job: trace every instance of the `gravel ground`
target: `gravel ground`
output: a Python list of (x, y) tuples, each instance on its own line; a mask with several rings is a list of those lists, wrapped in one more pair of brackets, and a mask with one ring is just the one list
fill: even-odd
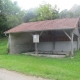
[(40, 78), (38, 78), (34, 76), (27, 76), (13, 71), (9, 71), (5, 69), (0, 69), (0, 80), (47, 80), (49, 79), (45, 79), (38, 77)]

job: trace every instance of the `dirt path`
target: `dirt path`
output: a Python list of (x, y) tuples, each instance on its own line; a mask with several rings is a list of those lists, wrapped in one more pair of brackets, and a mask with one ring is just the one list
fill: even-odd
[(29, 76), (23, 75), (19, 73), (13, 71), (9, 71), (4, 69), (0, 69), (0, 80), (48, 80), (46, 79), (40, 78)]

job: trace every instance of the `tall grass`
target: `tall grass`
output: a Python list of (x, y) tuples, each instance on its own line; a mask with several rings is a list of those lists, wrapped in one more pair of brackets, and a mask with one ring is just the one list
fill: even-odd
[(7, 41), (3, 40), (1, 41), (0, 42), (2, 42), (0, 45), (0, 54), (4, 54), (4, 55), (0, 55), (0, 68), (4, 68), (6, 69), (15, 71), (20, 72), (27, 75), (31, 75), (38, 76), (54, 80), (80, 80), (80, 51), (76, 51), (75, 54), (74, 58), (66, 57), (67, 58), (57, 59), (42, 57), (37, 57), (24, 55), (20, 54), (16, 55), (5, 55), (7, 53), (6, 50), (6, 45)]
[(0, 38), (0, 54), (7, 54), (8, 53), (7, 50), (7, 38)]

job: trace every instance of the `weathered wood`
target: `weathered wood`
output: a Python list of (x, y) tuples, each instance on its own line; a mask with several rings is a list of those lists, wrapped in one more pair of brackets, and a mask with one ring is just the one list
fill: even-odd
[(8, 50), (8, 53), (10, 53), (10, 47), (11, 39), (10, 34), (9, 34), (7, 46)]
[(40, 33), (40, 37), (42, 35), (43, 31)]
[(52, 51), (54, 55), (55, 46), (55, 42), (53, 40), (53, 51)]
[[(55, 45), (55, 38), (52, 38), (53, 42), (53, 51), (52, 51), (54, 55)], [(56, 37), (55, 36), (55, 35), (51, 30), (52, 36)]]
[(70, 40), (71, 40), (71, 38), (67, 32), (63, 30), (63, 31)]
[(79, 35), (77, 38), (77, 50), (79, 50)]
[(71, 36), (71, 54), (72, 58), (74, 55), (73, 44), (73, 39), (74, 35), (72, 31)]
[(35, 54), (38, 55), (38, 52), (37, 43), (35, 43)]
[(33, 36), (32, 32), (31, 34), (30, 32), (31, 36)]

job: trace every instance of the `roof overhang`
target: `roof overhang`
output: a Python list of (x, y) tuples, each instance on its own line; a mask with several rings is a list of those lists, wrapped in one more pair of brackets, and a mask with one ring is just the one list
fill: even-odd
[(7, 34), (16, 33), (30, 32), (35, 32), (44, 31), (48, 31), (61, 30), (72, 30), (70, 29), (75, 30), (78, 25), (79, 19), (80, 18), (65, 18), (63, 19), (48, 20), (44, 21), (33, 22), (23, 23), (3, 33)]
[(60, 29), (62, 28), (58, 29), (54, 29), (42, 30), (38, 30), (26, 31), (22, 31), (18, 32), (20, 31), (16, 32), (11, 32), (9, 33), (5, 32), (3, 33), (8, 34), (19, 33), (24, 33), (29, 32), (27, 33), (31, 32), (35, 32), (48, 31), (54, 31), (67, 30), (74, 30), (76, 28), (66, 28)]

